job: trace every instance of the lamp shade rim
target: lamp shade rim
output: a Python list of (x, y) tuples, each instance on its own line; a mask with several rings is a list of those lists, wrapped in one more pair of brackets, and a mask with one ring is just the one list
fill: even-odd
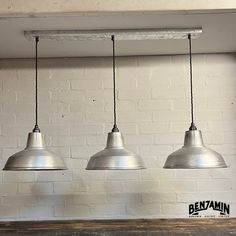
[(69, 168), (65, 167), (55, 167), (51, 168), (49, 167), (43, 168), (31, 167), (33, 168), (29, 167), (14, 167), (8, 168), (10, 167), (5, 167), (1, 170), (14, 171), (51, 171), (66, 170)]
[(118, 167), (87, 167), (86, 170), (134, 170), (147, 169), (143, 166), (139, 166), (141, 167), (128, 167), (124, 168)]
[(198, 167), (191, 166), (187, 168), (185, 167), (187, 166), (175, 166), (173, 167), (164, 165), (163, 168), (166, 169), (211, 169), (224, 168), (228, 168), (228, 167), (227, 165), (215, 166), (216, 167), (212, 166)]

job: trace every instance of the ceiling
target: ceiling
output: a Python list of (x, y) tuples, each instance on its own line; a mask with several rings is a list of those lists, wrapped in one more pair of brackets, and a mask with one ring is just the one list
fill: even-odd
[[(50, 16), (32, 17), (11, 17), (0, 18), (0, 58), (29, 58), (34, 57), (34, 42), (26, 39), (23, 32), (26, 30), (80, 30), (103, 29), (121, 29), (154, 28), (182, 28), (203, 27), (203, 33), (199, 39), (193, 40), (193, 53), (215, 53), (236, 52), (236, 13), (222, 13), (218, 12), (211, 13), (207, 12), (186, 14), (170, 13), (166, 14), (162, 13), (152, 13), (119, 13), (103, 14), (101, 13), (82, 16), (72, 16), (64, 15), (49, 17)], [(112, 53), (112, 45), (110, 41), (69, 41), (41, 40), (39, 46), (39, 57), (79, 57), (102, 56), (110, 56)], [(117, 55), (127, 56), (134, 55), (152, 55), (175, 54), (183, 54), (188, 52), (188, 45), (186, 40), (149, 40), (147, 41), (117, 41)]]

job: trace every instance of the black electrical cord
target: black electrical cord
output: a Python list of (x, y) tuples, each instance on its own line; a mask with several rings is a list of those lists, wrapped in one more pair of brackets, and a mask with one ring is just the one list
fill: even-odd
[(115, 61), (116, 63), (115, 58), (115, 36), (113, 35), (112, 34), (111, 38), (113, 45), (113, 103), (114, 107), (113, 108), (114, 120), (114, 124), (112, 130), (112, 132), (119, 132), (119, 130), (117, 126), (117, 122), (116, 105), (116, 66)]
[(190, 85), (191, 101), (191, 125), (189, 129), (190, 130), (197, 130), (197, 128), (194, 123), (194, 109), (193, 92), (193, 86), (192, 69), (192, 51), (191, 38), (191, 34), (188, 34), (189, 48), (189, 59), (190, 65), (189, 63), (190, 69)]
[(33, 132), (40, 132), (40, 130), (38, 126), (38, 48), (39, 38), (37, 35), (35, 38), (35, 126), (33, 130)]

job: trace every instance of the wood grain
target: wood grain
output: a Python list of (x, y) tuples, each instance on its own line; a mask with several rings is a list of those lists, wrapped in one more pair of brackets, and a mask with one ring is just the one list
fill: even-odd
[(10, 236), (14, 235), (21, 236), (26, 236), (30, 235), (39, 236), (49, 236), (53, 235), (62, 236), (76, 235), (87, 236), (97, 236), (101, 235), (110, 236), (110, 235), (121, 236), (146, 235), (144, 236), (163, 235), (191, 235), (198, 236), (211, 235), (217, 236), (236, 235), (236, 218), (230, 218), (226, 219), (152, 219), (144, 220), (146, 219), (130, 220), (84, 220), (62, 221), (42, 221), (0, 222), (0, 236)]

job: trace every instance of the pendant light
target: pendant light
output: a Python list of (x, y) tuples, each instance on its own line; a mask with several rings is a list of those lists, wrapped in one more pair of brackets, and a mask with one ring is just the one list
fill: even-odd
[(111, 38), (113, 45), (113, 102), (114, 108), (113, 112), (114, 116), (114, 124), (111, 132), (108, 133), (107, 142), (105, 149), (97, 153), (91, 157), (89, 161), (86, 169), (89, 170), (125, 170), (144, 169), (145, 167), (141, 158), (141, 157), (125, 148), (122, 135), (119, 130), (117, 126), (116, 111), (116, 88), (115, 53), (115, 38), (112, 34)]
[(35, 36), (35, 50), (36, 54), (35, 59), (35, 120), (35, 126), (32, 132), (29, 133), (28, 136), (27, 144), (25, 149), (11, 156), (6, 163), (3, 170), (20, 171), (25, 171), (29, 170), (33, 171), (54, 170), (62, 170), (67, 169), (65, 165), (64, 160), (56, 154), (46, 149), (44, 143), (43, 138), (38, 125), (38, 48), (39, 38)]
[(164, 168), (175, 169), (195, 169), (216, 168), (227, 168), (226, 164), (222, 156), (218, 153), (208, 148), (204, 145), (202, 135), (200, 130), (198, 130), (194, 123), (194, 116), (193, 91), (192, 68), (192, 60), (191, 37), (191, 33), (188, 36), (189, 47), (190, 71), (190, 82), (191, 104), (191, 125), (188, 131), (185, 132), (184, 146), (180, 149), (176, 151), (169, 155), (165, 163)]

